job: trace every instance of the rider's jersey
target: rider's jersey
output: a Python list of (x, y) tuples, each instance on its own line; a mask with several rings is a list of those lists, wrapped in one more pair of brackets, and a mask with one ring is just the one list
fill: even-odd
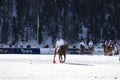
[(56, 48), (58, 48), (62, 45), (64, 45), (64, 41), (61, 39), (59, 40), (57, 40), (56, 44)]
[(89, 47), (92, 46), (93, 46), (93, 42), (91, 40), (89, 43)]
[(80, 45), (85, 46), (85, 43), (84, 42), (80, 42)]

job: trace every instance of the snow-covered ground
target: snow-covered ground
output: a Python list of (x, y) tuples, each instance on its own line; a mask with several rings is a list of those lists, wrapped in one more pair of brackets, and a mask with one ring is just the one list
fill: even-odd
[(23, 54), (0, 54), (0, 80), (120, 80), (120, 61), (118, 60), (118, 56), (112, 56), (94, 55), (93, 56), (87, 55), (73, 55), (67, 54), (67, 58), (66, 62), (62, 64), (58, 62), (58, 54), (56, 58), (57, 62), (58, 63), (54, 64), (52, 63), (53, 57), (53, 55), (35, 55), (29, 54), (31, 55)]

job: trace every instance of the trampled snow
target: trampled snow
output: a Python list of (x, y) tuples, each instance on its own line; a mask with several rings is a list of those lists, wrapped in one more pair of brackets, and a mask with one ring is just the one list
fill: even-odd
[(0, 54), (0, 80), (120, 80), (120, 62), (118, 56), (112, 56), (94, 55), (73, 55), (67, 54), (67, 59), (65, 63), (61, 64), (58, 60), (58, 54), (56, 58), (57, 63), (55, 64), (52, 63), (53, 57), (53, 55), (43, 55), (23, 54)]

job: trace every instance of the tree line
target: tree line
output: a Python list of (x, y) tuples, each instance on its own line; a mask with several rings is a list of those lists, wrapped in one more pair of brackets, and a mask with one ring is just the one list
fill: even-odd
[[(118, 0), (1, 0), (0, 5), (0, 43), (7, 43), (11, 41), (12, 45), (21, 40), (26, 41), (28, 41), (27, 42), (33, 39), (37, 39), (37, 29), (39, 29), (39, 43), (43, 43), (42, 42), (45, 38), (44, 39), (45, 34), (47, 38), (49, 35), (52, 39), (53, 44), (55, 40), (58, 35), (61, 35), (64, 39), (70, 43), (73, 43), (82, 39), (84, 39), (88, 41), (91, 39), (95, 41), (96, 43), (103, 40), (109, 39), (116, 40), (120, 39), (120, 26), (120, 1)], [(85, 39), (82, 34), (85, 32), (82, 29), (83, 25), (87, 30), (87, 35)], [(38, 16), (39, 18), (39, 28), (37, 27), (38, 23)]]

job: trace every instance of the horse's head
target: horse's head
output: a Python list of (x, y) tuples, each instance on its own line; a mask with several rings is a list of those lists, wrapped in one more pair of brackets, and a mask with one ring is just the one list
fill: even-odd
[(68, 44), (66, 44), (64, 45), (66, 52), (68, 49)]

